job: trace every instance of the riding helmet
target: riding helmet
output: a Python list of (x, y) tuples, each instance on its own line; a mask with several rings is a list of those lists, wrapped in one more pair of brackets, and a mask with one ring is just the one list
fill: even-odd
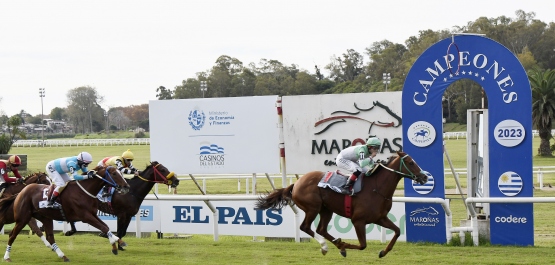
[(16, 155), (13, 155), (9, 157), (8, 162), (12, 165), (21, 165), (21, 159), (20, 157)]
[(92, 162), (93, 160), (92, 155), (90, 153), (86, 152), (82, 152), (78, 154), (77, 159), (82, 162), (88, 164)]

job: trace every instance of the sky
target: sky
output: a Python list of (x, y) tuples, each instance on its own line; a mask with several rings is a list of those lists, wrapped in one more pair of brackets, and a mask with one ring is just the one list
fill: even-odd
[(46, 89), (42, 104), (45, 116), (55, 107), (65, 108), (68, 104), (66, 95), (69, 90), (82, 86), (93, 86), (104, 100), (99, 104), (104, 108), (145, 104), (156, 99), (156, 88), (163, 86), (172, 90), (188, 78), (196, 78), (196, 73), (209, 70), (221, 54), (236, 58), (246, 66), (250, 63), (258, 64), (261, 59), (277, 60), (286, 65), (296, 64), (300, 68), (313, 73), (315, 64), (321, 69), (335, 57), (353, 49), (362, 54), (372, 43), (384, 40), (402, 44), (411, 36), (417, 36), (420, 30), (450, 30), (455, 26), (464, 26), (480, 17), (496, 18), (500, 16), (515, 18), (517, 10), (536, 13), (536, 18), (546, 23), (555, 22), (555, 1), (543, 0), (508, 0), (498, 1), (476, 0), (456, 1), (434, 0), (390, 0), (386, 1), (348, 0), (335, 1), (317, 0), (151, 0), (0, 0), (0, 111), (11, 117), (22, 110), (35, 116), (41, 114), (41, 100), (38, 88)]

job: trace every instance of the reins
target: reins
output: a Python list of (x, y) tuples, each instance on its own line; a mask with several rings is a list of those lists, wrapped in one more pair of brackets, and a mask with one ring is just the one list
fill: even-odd
[[(380, 163), (379, 166), (381, 166), (386, 169), (397, 174), (399, 174), (403, 176), (404, 177), (410, 178), (412, 180), (416, 180), (416, 176), (408, 167), (404, 161), (405, 158), (409, 156), (408, 154), (399, 159), (402, 161), (400, 163), (399, 170), (395, 170), (384, 165)], [(401, 171), (404, 167), (410, 174), (405, 173)]]
[[(114, 187), (115, 187), (119, 186), (117, 184), (109, 172), (108, 169), (114, 166), (109, 166), (105, 168), (105, 177), (103, 178), (99, 175), (95, 173), (94, 176), (100, 179), (110, 185)], [(89, 196), (93, 198), (96, 198), (96, 196), (95, 196), (90, 193), (79, 183), (81, 181), (76, 181), (76, 183), (81, 189), (84, 192)], [(105, 179), (108, 178), (110, 179)]]
[[(416, 180), (416, 176), (408, 167), (404, 161), (405, 158), (409, 156), (407, 153), (406, 155), (400, 158), (401, 161), (399, 166), (399, 170), (395, 170), (381, 163), (377, 164), (383, 168), (400, 175), (404, 177), (410, 178), (412, 180)], [(385, 199), (387, 200), (391, 200), (391, 197), (387, 197), (382, 194), (378, 191), (379, 187), (373, 190), (373, 191), (381, 196)], [(402, 172), (403, 168), (405, 168), (411, 174), (409, 174)], [(378, 186), (377, 179), (376, 180), (376, 186)]]
[[(137, 175), (138, 178), (146, 182), (161, 183), (163, 183), (167, 185), (171, 185), (172, 183), (173, 182), (169, 179), (172, 178), (174, 176), (174, 172), (171, 172), (167, 175), (169, 176), (165, 176), (156, 168), (160, 165), (159, 163), (153, 166), (152, 165), (154, 172), (154, 180), (149, 180), (139, 175)], [(162, 180), (157, 180), (160, 178)]]

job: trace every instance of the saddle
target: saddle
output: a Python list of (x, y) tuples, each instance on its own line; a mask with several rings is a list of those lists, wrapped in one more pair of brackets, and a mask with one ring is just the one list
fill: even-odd
[[(342, 193), (340, 187), (346, 183), (346, 178), (350, 176), (343, 174), (339, 170), (335, 171), (329, 171), (324, 173), (317, 187), (328, 188), (338, 193)], [(353, 194), (359, 193), (362, 188), (363, 175), (361, 174), (357, 179), (353, 187)]]

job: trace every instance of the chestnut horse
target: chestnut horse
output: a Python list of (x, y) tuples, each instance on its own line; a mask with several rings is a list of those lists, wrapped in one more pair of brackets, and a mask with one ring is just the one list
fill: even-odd
[[(8, 184), (2, 195), (0, 199), (7, 198), (11, 197), (17, 194), (26, 186), (33, 183), (50, 185), (51, 181), (46, 173), (38, 172), (40, 173), (34, 173), (23, 178), (23, 183)], [(13, 210), (13, 206), (3, 209), (0, 213), (0, 231), (5, 224), (10, 224), (15, 222)], [(46, 239), (42, 232), (39, 228), (34, 218), (31, 218), (28, 224), (32, 231), (38, 235), (47, 247), (51, 247), (50, 243)]]
[(109, 235), (109, 240), (112, 245), (112, 253), (117, 255), (117, 249), (115, 245), (119, 238), (115, 236), (109, 231), (109, 227), (97, 216), (98, 203), (95, 195), (100, 191), (105, 184), (113, 186), (120, 192), (127, 193), (129, 190), (129, 186), (117, 168), (109, 166), (110, 167), (95, 167), (96, 174), (95, 178), (69, 182), (64, 190), (60, 195), (57, 200), (61, 205), (61, 209), (53, 209), (41, 207), (39, 205), (45, 205), (48, 196), (49, 186), (41, 184), (31, 184), (25, 187), (17, 196), (0, 200), (0, 211), (11, 204), (13, 204), (15, 219), (15, 225), (9, 237), (8, 244), (4, 257), (5, 261), (11, 262), (10, 255), (12, 245), (19, 233), (28, 222), (33, 217), (42, 222), (46, 233), (46, 237), (52, 246), (52, 250), (61, 258), (65, 261), (69, 260), (55, 242), (53, 231), (53, 220), (66, 221), (83, 221)]
[[(126, 232), (133, 216), (137, 214), (144, 199), (152, 189), (155, 183), (162, 183), (174, 187), (179, 186), (179, 181), (172, 171), (171, 172), (164, 166), (156, 161), (154, 161), (136, 176), (127, 180), (130, 187), (130, 192), (126, 194), (113, 194), (111, 205), (104, 202), (100, 202), (99, 209), (100, 211), (117, 216), (117, 235), (121, 240), (126, 234)], [(71, 235), (77, 232), (73, 221), (69, 223), (73, 229), (65, 233), (67, 235)], [(118, 250), (126, 250), (122, 248), (128, 245), (124, 242), (118, 242)], [(106, 237), (106, 233), (102, 233), (99, 235)]]
[[(390, 158), (386, 165), (378, 163), (375, 171), (369, 176), (364, 176), (361, 191), (351, 198), (351, 214), (350, 218), (357, 235), (359, 245), (355, 245), (344, 242), (339, 238), (335, 238), (327, 232), (327, 227), (334, 213), (348, 218), (345, 207), (345, 199), (349, 196), (340, 194), (328, 188), (321, 188), (317, 186), (326, 172), (313, 171), (304, 175), (295, 183), (285, 188), (278, 189), (267, 195), (259, 198), (256, 204), (256, 209), (281, 209), (292, 201), (305, 212), (305, 217), (301, 225), (300, 229), (318, 241), (321, 246), (321, 252), (325, 255), (328, 249), (325, 239), (329, 240), (339, 249), (341, 254), (346, 258), (346, 249), (355, 249), (362, 250), (366, 248), (366, 225), (372, 223), (393, 230), (395, 234), (386, 248), (379, 253), (380, 258), (386, 255), (393, 247), (400, 234), (400, 230), (387, 216), (392, 206), (392, 197), (400, 180), (405, 176), (421, 184), (427, 183), (427, 175), (407, 153), (397, 152), (398, 156)], [(311, 225), (319, 213), (320, 220), (315, 233), (311, 230)]]

